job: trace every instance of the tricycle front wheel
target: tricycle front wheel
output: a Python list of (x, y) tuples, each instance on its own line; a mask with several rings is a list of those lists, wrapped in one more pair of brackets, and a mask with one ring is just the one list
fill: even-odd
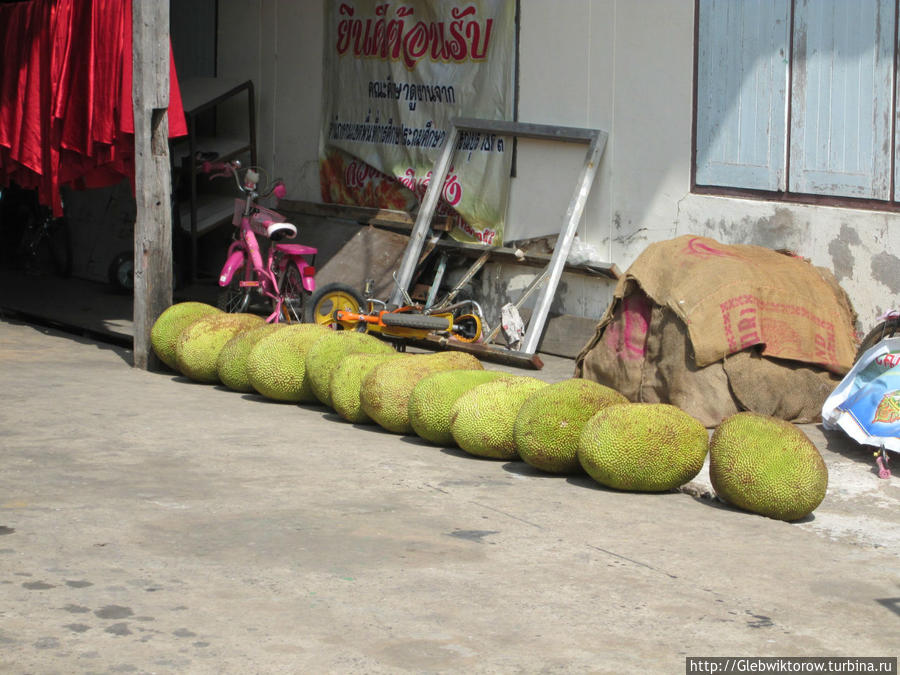
[(304, 312), (304, 320), (309, 323), (314, 323), (339, 330), (350, 330), (365, 331), (365, 323), (356, 321), (336, 321), (334, 315), (337, 310), (342, 310), (357, 314), (361, 312), (364, 302), (359, 293), (349, 285), (341, 283), (332, 283), (324, 286), (314, 292), (306, 305)]

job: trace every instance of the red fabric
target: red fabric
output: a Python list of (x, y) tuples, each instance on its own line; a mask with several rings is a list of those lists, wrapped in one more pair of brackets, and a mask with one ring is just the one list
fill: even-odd
[[(0, 42), (3, 46), (0, 67), (0, 186), (15, 182), (23, 187), (37, 189), (41, 202), (52, 207), (56, 215), (61, 215), (60, 186), (95, 187), (113, 184), (134, 176), (134, 123), (132, 95), (132, 27), (131, 0), (34, 0), (0, 5)], [(169, 137), (179, 137), (187, 133), (180, 92), (170, 47)]]

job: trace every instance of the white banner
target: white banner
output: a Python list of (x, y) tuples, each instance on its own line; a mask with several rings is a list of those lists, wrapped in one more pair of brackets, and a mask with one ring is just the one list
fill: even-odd
[[(320, 172), (323, 201), (413, 211), (425, 193), (434, 164), (449, 133), (451, 119), (459, 117), (512, 120), (515, 49), (515, 0), (415, 0), (402, 3), (388, 3), (371, 0), (328, 1), (327, 5), (324, 65), (324, 123), (320, 144)], [(461, 134), (436, 213), (453, 219), (452, 237), (462, 241), (477, 241), (500, 246), (508, 198), (512, 148), (511, 139), (477, 134)]]

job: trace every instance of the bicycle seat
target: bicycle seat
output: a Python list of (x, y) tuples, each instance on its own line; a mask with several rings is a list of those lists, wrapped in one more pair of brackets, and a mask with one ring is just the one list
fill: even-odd
[(281, 240), (294, 238), (297, 234), (296, 228), (293, 224), (284, 222), (272, 222), (266, 226), (266, 233), (269, 239), (276, 242)]
[(275, 245), (277, 249), (289, 255), (313, 255), (317, 254), (317, 248), (296, 244), (283, 244), (279, 243)]

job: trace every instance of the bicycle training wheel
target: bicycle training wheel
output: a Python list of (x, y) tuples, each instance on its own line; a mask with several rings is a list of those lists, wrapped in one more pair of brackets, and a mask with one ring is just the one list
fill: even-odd
[(890, 318), (880, 323), (867, 334), (862, 341), (857, 352), (855, 360), (859, 360), (863, 353), (875, 345), (883, 339), (900, 335), (900, 317), (896, 318)]
[(309, 323), (314, 323), (339, 330), (351, 330), (364, 331), (366, 326), (365, 322), (347, 321), (338, 322), (334, 320), (334, 311), (343, 310), (355, 313), (360, 313), (363, 306), (363, 300), (357, 291), (348, 285), (340, 283), (332, 283), (324, 286), (313, 293), (304, 311), (304, 320)]
[(293, 262), (288, 262), (284, 275), (280, 283), (280, 288), (283, 298), (282, 308), (285, 315), (289, 322), (303, 322), (304, 318), (304, 306), (307, 293), (303, 285), (302, 277), (298, 268)]
[(128, 293), (133, 292), (134, 282), (134, 264), (132, 251), (119, 253), (111, 263), (108, 269), (108, 279), (113, 288), (118, 292), (123, 293)]
[(235, 273), (228, 285), (220, 289), (217, 298), (217, 307), (222, 310), (229, 313), (242, 313), (247, 311), (250, 305), (252, 287), (248, 286), (241, 286), (241, 281), (250, 279), (252, 274), (249, 259), (246, 259), (243, 268)]

